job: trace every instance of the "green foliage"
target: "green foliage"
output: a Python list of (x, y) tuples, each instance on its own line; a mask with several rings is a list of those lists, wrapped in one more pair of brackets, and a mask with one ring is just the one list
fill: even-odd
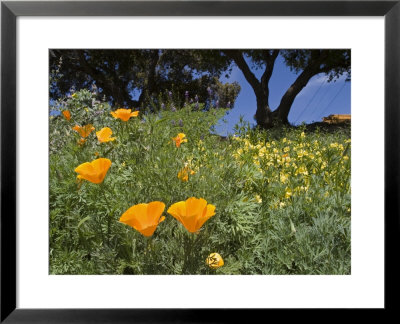
[(334, 49), (336, 50), (282, 50), (281, 53), (287, 65), (298, 74), (308, 66), (311, 65), (313, 61), (322, 59), (319, 72), (324, 73), (328, 76), (328, 80), (331, 81), (336, 79), (345, 74), (349, 81), (351, 77), (351, 50), (346, 49), (340, 50)]
[[(90, 91), (82, 90), (59, 103), (62, 108), (71, 110), (71, 121), (61, 117), (50, 117), (50, 273), (55, 274), (350, 274), (350, 143), (345, 133), (305, 133), (302, 128), (267, 131), (253, 130), (243, 123), (236, 128), (238, 136), (226, 138), (211, 134), (210, 130), (225, 113), (224, 109), (197, 110), (190, 104), (175, 111), (166, 109), (156, 113), (142, 113), (126, 122), (113, 118), (109, 104), (93, 101)], [(189, 233), (167, 210), (172, 204), (190, 197), (203, 198), (216, 207), (216, 213), (202, 227), (198, 234)], [(121, 215), (133, 205), (159, 200), (165, 203), (165, 220), (159, 225), (151, 238), (147, 238), (131, 227), (119, 222)], [(74, 169), (80, 164), (94, 160), (100, 157), (111, 159), (112, 164), (102, 184), (76, 180)], [(94, 130), (83, 144), (78, 144), (80, 136), (71, 127), (90, 123), (98, 130), (109, 126), (117, 140), (99, 144)], [(206, 257), (213, 252), (219, 253), (224, 260), (224, 266), (213, 270), (205, 264)], [(186, 165), (194, 172), (186, 182), (178, 178), (178, 174)], [(172, 138), (183, 132), (188, 140), (177, 148)]]
[[(188, 91), (192, 100), (197, 96), (200, 102), (205, 102), (208, 98), (207, 88), (211, 85), (214, 90), (221, 107), (226, 107), (229, 101), (232, 108), (240, 89), (239, 83), (221, 83), (219, 79), (223, 73), (230, 74), (231, 61), (218, 50), (141, 49), (131, 50), (101, 50), (97, 49), (77, 50), (52, 49), (50, 53), (51, 88), (50, 93), (51, 98), (55, 100), (61, 96), (69, 94), (71, 85), (80, 90), (95, 84), (108, 101), (112, 102), (115, 107), (133, 106), (143, 111), (153, 104), (158, 93), (173, 92), (176, 106), (183, 106), (185, 99), (185, 92)], [(132, 100), (132, 94), (139, 95), (137, 100)], [(165, 101), (159, 101), (159, 105)]]

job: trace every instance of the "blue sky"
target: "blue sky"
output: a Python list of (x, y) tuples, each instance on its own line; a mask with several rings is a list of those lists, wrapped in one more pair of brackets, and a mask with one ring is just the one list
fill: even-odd
[[(328, 83), (325, 75), (320, 74), (312, 78), (304, 89), (299, 93), (294, 102), (289, 115), (289, 123), (297, 125), (303, 122), (308, 123), (316, 121), (322, 121), (322, 117), (325, 117), (331, 114), (351, 114), (351, 82), (345, 82), (345, 76), (343, 76), (336, 81)], [(222, 80), (229, 82), (237, 81), (241, 85), (241, 90), (235, 103), (235, 107), (224, 118), (228, 123), (222, 123), (216, 128), (216, 132), (222, 135), (232, 132), (232, 128), (239, 120), (240, 115), (254, 126), (255, 122), (253, 117), (256, 111), (256, 97), (251, 87), (244, 77), (242, 72), (235, 66), (229, 78)], [(272, 110), (276, 109), (279, 104), (281, 97), (298, 76), (285, 65), (281, 56), (279, 56), (276, 61), (273, 73), (269, 83), (270, 93), (270, 106)], [(261, 69), (252, 71), (259, 80), (263, 72)]]

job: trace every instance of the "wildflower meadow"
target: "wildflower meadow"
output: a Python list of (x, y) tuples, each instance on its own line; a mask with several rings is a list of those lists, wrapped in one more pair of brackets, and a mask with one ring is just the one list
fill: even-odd
[(351, 274), (351, 221), (351, 144), (349, 127), (328, 131), (300, 126), (266, 130), (253, 128), (241, 121), (235, 126), (234, 134), (223, 137), (214, 133), (214, 127), (228, 110), (223, 108), (207, 108), (197, 102), (178, 107), (171, 103), (165, 104), (152, 111), (139, 110), (132, 107), (113, 107), (106, 101), (95, 100), (91, 91), (83, 89), (59, 100), (52, 108), (62, 112), (57, 116), (50, 116), (49, 141), (49, 190), (50, 194), (49, 231), (50, 274), (124, 274), (129, 275), (158, 274), (243, 275), (334, 274)]

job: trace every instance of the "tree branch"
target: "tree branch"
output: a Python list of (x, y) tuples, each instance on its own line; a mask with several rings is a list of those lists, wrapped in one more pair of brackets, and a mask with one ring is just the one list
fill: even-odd
[(275, 61), (279, 53), (279, 50), (273, 50), (271, 54), (267, 49), (264, 53), (264, 58), (266, 65), (265, 70), (261, 78), (261, 85), (262, 89), (267, 97), (269, 97), (269, 88), (268, 84), (273, 72)]
[(256, 95), (256, 96), (260, 94), (260, 92), (262, 92), (261, 84), (254, 74), (251, 71), (249, 67), (244, 59), (241, 51), (239, 50), (225, 50), (224, 53), (236, 63), (239, 68), (243, 73), (246, 79), (252, 87)]
[(287, 122), (287, 118), (291, 107), (296, 97), (300, 92), (307, 84), (310, 79), (321, 72), (320, 66), (324, 59), (326, 55), (322, 52), (319, 56), (312, 59), (309, 64), (298, 77), (292, 85), (288, 89), (282, 97), (281, 101), (278, 107), (274, 112), (275, 116), (277, 114), (280, 119)]

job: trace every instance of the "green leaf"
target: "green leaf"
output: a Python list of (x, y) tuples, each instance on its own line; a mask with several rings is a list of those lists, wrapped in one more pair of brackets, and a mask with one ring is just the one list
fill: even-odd
[(78, 223), (77, 228), (80, 228), (80, 226), (91, 218), (92, 217), (88, 216), (84, 218)]

